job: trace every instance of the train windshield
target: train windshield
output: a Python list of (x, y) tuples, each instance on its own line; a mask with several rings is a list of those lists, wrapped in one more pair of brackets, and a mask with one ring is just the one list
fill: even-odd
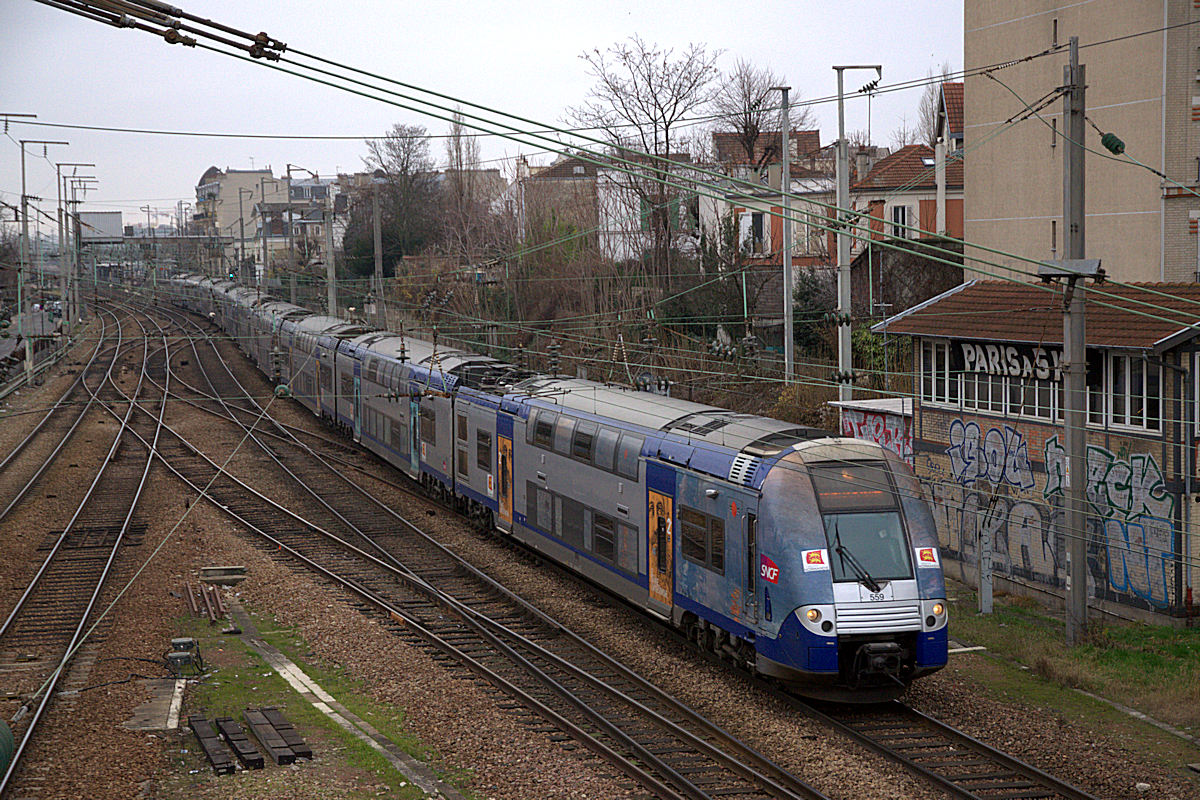
[(870, 586), (878, 581), (907, 579), (912, 577), (911, 559), (894, 486), (885, 465), (876, 463), (854, 463), (810, 467), (812, 478), (822, 512), (834, 581), (859, 581)]

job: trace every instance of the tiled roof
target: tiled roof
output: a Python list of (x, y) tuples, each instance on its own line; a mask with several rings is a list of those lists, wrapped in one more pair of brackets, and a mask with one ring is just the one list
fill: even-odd
[[(597, 166), (593, 163), (572, 157), (564, 157), (552, 164), (531, 170), (531, 179), (580, 179), (595, 178)], [(577, 171), (576, 167), (583, 168)]]
[[(852, 188), (857, 191), (879, 189), (893, 189), (903, 187), (911, 189), (936, 189), (936, 177), (933, 165), (934, 149), (922, 144), (914, 144), (903, 147), (875, 163), (864, 179), (853, 184)], [(963, 187), (963, 164), (961, 160), (948, 158), (946, 164), (946, 183), (948, 187)]]
[[(774, 154), (768, 161), (773, 162), (778, 161), (778, 143), (781, 137), (781, 132), (760, 132), (754, 148), (754, 161), (749, 160), (736, 132), (714, 132), (712, 136), (717, 155), (717, 160), (723, 163), (735, 165), (756, 165), (762, 162), (764, 153), (770, 148)], [(794, 156), (798, 159), (813, 157), (820, 149), (820, 130), (806, 130), (804, 131), (792, 131), (791, 138), (795, 145)]]
[(960, 82), (945, 82), (941, 84), (943, 104), (947, 120), (948, 133), (962, 135), (964, 128), (964, 84)]
[[(1061, 345), (1063, 338), (1062, 289), (1055, 285), (1001, 281), (971, 281), (879, 325), (892, 334)], [(1200, 283), (1137, 283), (1122, 285), (1089, 285), (1085, 300), (1086, 344), (1099, 347), (1160, 348), (1169, 340), (1186, 339), (1200, 334)]]

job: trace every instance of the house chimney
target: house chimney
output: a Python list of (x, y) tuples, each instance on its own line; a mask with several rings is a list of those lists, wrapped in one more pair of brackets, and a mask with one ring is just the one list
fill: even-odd
[(867, 147), (860, 146), (856, 149), (855, 156), (855, 165), (857, 176), (857, 180), (862, 180), (870, 170), (872, 165), (869, 151)]

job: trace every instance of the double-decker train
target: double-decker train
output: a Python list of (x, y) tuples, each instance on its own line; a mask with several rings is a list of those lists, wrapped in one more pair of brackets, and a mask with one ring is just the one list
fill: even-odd
[(896, 696), (915, 678), (939, 670), (947, 661), (947, 608), (934, 521), (916, 477), (898, 456), (872, 442), (834, 437), (786, 422), (593, 381), (531, 372), (492, 358), (312, 312), (226, 280), (176, 275), (165, 285), (171, 301), (212, 320), (264, 371), (309, 411), (346, 431), (357, 442), (490, 528), (511, 536), (684, 631), (701, 646), (817, 696), (866, 702)]

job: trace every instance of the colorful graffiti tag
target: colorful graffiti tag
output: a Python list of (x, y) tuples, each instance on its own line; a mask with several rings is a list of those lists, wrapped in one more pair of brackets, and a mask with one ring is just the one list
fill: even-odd
[(979, 480), (985, 480), (995, 484), (1007, 484), (1025, 490), (1034, 488), (1033, 470), (1028, 457), (1027, 446), (1021, 433), (1007, 424), (1001, 428), (991, 428), (983, 434), (979, 425), (973, 421), (965, 423), (957, 419), (952, 422), (949, 430), (950, 444), (946, 451), (950, 458), (952, 472), (956, 481), (969, 487)]
[[(1107, 578), (1113, 590), (1131, 594), (1158, 605), (1169, 603), (1169, 566), (1173, 553), (1175, 497), (1167, 491), (1164, 477), (1154, 457), (1148, 454), (1135, 454), (1124, 459), (1102, 447), (1088, 446), (1085, 492), (1091, 513), (1100, 518), (1107, 558)], [(1056, 435), (1047, 440), (1045, 451), (1047, 482), (1042, 494), (1046, 499), (1062, 496), (1066, 488), (1067, 475), (1065, 450)]]
[[(1066, 453), (1057, 435), (1045, 441), (1043, 469), (1034, 470), (1023, 433), (1009, 424), (983, 430), (976, 421), (952, 420), (944, 460), (925, 455), (919, 468), (931, 492), (936, 519), (948, 551), (968, 563), (978, 560), (981, 541), (991, 548), (993, 572), (1060, 587), (1065, 584), (1067, 544), (1075, 533), (1065, 529), (1064, 494), (1068, 478)], [(1094, 593), (1115, 598), (1138, 598), (1159, 608), (1171, 604), (1173, 571), (1175, 496), (1169, 492), (1159, 463), (1149, 454), (1118, 455), (1102, 447), (1089, 446), (1086, 468), (1087, 525), (1089, 586)]]
[(871, 412), (846, 408), (841, 411), (841, 427), (843, 436), (857, 438), (872, 441), (896, 453), (908, 463), (912, 465), (912, 441), (909, 421), (906, 417), (896, 414)]

